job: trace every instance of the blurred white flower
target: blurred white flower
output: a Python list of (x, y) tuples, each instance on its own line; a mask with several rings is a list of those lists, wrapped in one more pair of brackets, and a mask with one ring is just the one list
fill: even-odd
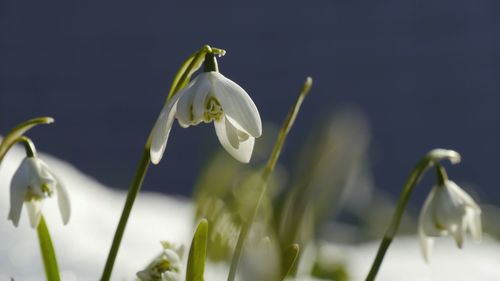
[(17, 228), (19, 221), (23, 204), (26, 203), (30, 224), (32, 228), (36, 228), (40, 220), (42, 213), (42, 209), (45, 199), (51, 197), (57, 193), (58, 202), (59, 208), (64, 224), (68, 223), (71, 211), (70, 207), (69, 198), (64, 186), (42, 160), (35, 156), (33, 157), (26, 157), (22, 162), (16, 171), (11, 181), (10, 188), (10, 210), (8, 218)]
[(196, 125), (202, 122), (208, 123), (214, 121), (216, 133), (221, 144), (237, 161), (248, 163), (252, 154), (255, 138), (260, 137), (262, 132), (262, 125), (258, 110), (246, 91), (237, 84), (216, 71), (208, 71), (200, 74), (185, 87), (181, 90), (165, 105), (158, 118), (152, 133), (151, 159), (154, 164), (158, 164), (163, 155), (174, 119), (176, 117), (181, 127), (186, 128), (192, 125)]
[(471, 197), (453, 181), (445, 180), (444, 184), (434, 186), (426, 200), (422, 209), (419, 220), (419, 233), (422, 251), (426, 261), (428, 261), (434, 240), (434, 237), (444, 236), (449, 234), (453, 236), (458, 247), (462, 248), (465, 232), (469, 230), (474, 240), (481, 241), (481, 209)]
[(174, 247), (176, 246), (167, 242), (162, 242), (164, 249), (161, 255), (156, 258), (146, 269), (138, 272), (137, 276), (140, 281), (179, 281), (183, 279), (181, 273), (182, 265), (181, 260), (183, 252), (183, 247)]

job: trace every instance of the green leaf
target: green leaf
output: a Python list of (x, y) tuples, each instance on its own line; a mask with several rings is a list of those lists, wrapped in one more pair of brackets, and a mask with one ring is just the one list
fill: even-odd
[(39, 223), (37, 229), (42, 258), (43, 260), (47, 281), (60, 281), (59, 270), (57, 261), (51, 238), (46, 224), (43, 216), (42, 216)]
[(282, 265), (282, 280), (283, 280), (292, 272), (299, 254), (299, 245), (297, 244), (292, 244), (284, 250), (283, 254)]
[(167, 99), (170, 99), (175, 93), (174, 91), (180, 87), (178, 85), (182, 77), (186, 71), (188, 67), (192, 64), (193, 60), (198, 53), (199, 52), (195, 52), (195, 53), (188, 57), (183, 63), (181, 67), (178, 71), (175, 76), (168, 94)]
[(49, 124), (54, 122), (54, 119), (50, 117), (38, 117), (40, 118), (35, 118), (22, 123), (18, 125), (9, 132), (4, 138), (0, 144), (0, 163), (8, 151), (16, 141), (20, 137), (27, 131), (37, 125), (42, 124)]
[(186, 277), (186, 281), (204, 281), (204, 274), (206, 254), (208, 233), (208, 223), (206, 219), (202, 219), (198, 225), (193, 238), (189, 254), (187, 268)]

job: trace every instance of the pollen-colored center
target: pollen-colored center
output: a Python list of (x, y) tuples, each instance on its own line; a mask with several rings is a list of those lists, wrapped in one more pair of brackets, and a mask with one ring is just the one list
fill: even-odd
[(209, 122), (213, 120), (219, 121), (223, 113), (223, 109), (218, 101), (215, 97), (212, 96), (206, 100), (205, 106), (205, 110), (203, 118), (205, 122)]

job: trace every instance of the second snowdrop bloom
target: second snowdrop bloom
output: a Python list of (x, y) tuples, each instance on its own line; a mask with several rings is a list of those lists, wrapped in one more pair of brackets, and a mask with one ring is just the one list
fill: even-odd
[(65, 188), (53, 173), (42, 160), (35, 156), (31, 156), (24, 159), (15, 173), (11, 181), (10, 188), (10, 207), (9, 218), (17, 228), (18, 226), (23, 205), (26, 205), (31, 227), (36, 228), (41, 218), (44, 200), (52, 197), (56, 195), (58, 199), (58, 203), (60, 211), (64, 224), (68, 223), (70, 215), (70, 207), (68, 195)]
[(217, 136), (221, 144), (236, 160), (246, 163), (251, 159), (255, 138), (260, 137), (262, 132), (262, 126), (259, 113), (254, 103), (245, 90), (235, 83), (218, 72), (216, 58), (211, 54), (207, 54), (205, 61), (205, 71), (200, 74), (174, 96), (165, 106), (159, 116), (152, 133), (152, 141), (150, 153), (152, 162), (158, 164), (163, 155), (174, 119), (177, 119), (181, 127), (186, 128), (192, 125), (196, 125), (202, 122), (208, 123), (213, 121)]
[(154, 259), (148, 267), (144, 270), (138, 272), (137, 275), (139, 281), (179, 281), (183, 280), (181, 272), (182, 268), (182, 263), (181, 261), (183, 253), (183, 247), (176, 247), (176, 245), (166, 242), (162, 242), (164, 250), (161, 255)]
[(435, 237), (443, 236), (448, 234), (453, 236), (458, 247), (461, 248), (463, 243), (465, 232), (469, 230), (474, 240), (481, 241), (481, 209), (473, 199), (462, 189), (454, 182), (446, 179), (443, 183), (434, 186), (425, 202), (419, 218), (419, 234), (424, 258), (428, 261), (432, 245)]

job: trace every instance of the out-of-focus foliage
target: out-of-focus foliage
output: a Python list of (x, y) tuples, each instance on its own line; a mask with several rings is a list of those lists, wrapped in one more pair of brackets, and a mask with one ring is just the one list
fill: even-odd
[[(262, 199), (258, 214), (246, 245), (241, 268), (245, 280), (277, 280), (288, 273), (296, 274), (296, 267), (291, 269), (286, 261), (290, 259), (290, 246), (295, 245), (301, 249), (314, 242), (319, 230), (326, 220), (343, 208), (356, 212), (371, 199), (371, 184), (367, 166), (367, 152), (369, 141), (368, 127), (362, 117), (354, 111), (346, 111), (335, 116), (310, 133), (310, 137), (304, 144), (301, 152), (291, 156), (296, 159), (294, 167), (279, 167), (269, 180), (266, 196)], [(216, 261), (229, 261), (236, 242), (241, 223), (248, 219), (248, 212), (257, 204), (258, 196), (256, 187), (260, 180), (261, 166), (244, 166), (229, 159), (226, 154), (217, 154), (207, 165), (196, 188), (195, 199), (197, 206), (197, 219), (206, 218), (211, 226), (209, 231), (208, 254), (209, 258)], [(333, 273), (321, 267), (319, 263), (315, 263), (313, 272), (320, 277), (340, 277), (344, 271), (342, 264), (336, 265)], [(257, 150), (256, 155), (267, 155), (261, 151), (268, 151), (272, 145), (269, 136)], [(263, 163), (262, 159), (258, 156), (253, 162)], [(292, 180), (287, 184), (288, 173)], [(285, 154), (294, 152), (284, 150)]]

